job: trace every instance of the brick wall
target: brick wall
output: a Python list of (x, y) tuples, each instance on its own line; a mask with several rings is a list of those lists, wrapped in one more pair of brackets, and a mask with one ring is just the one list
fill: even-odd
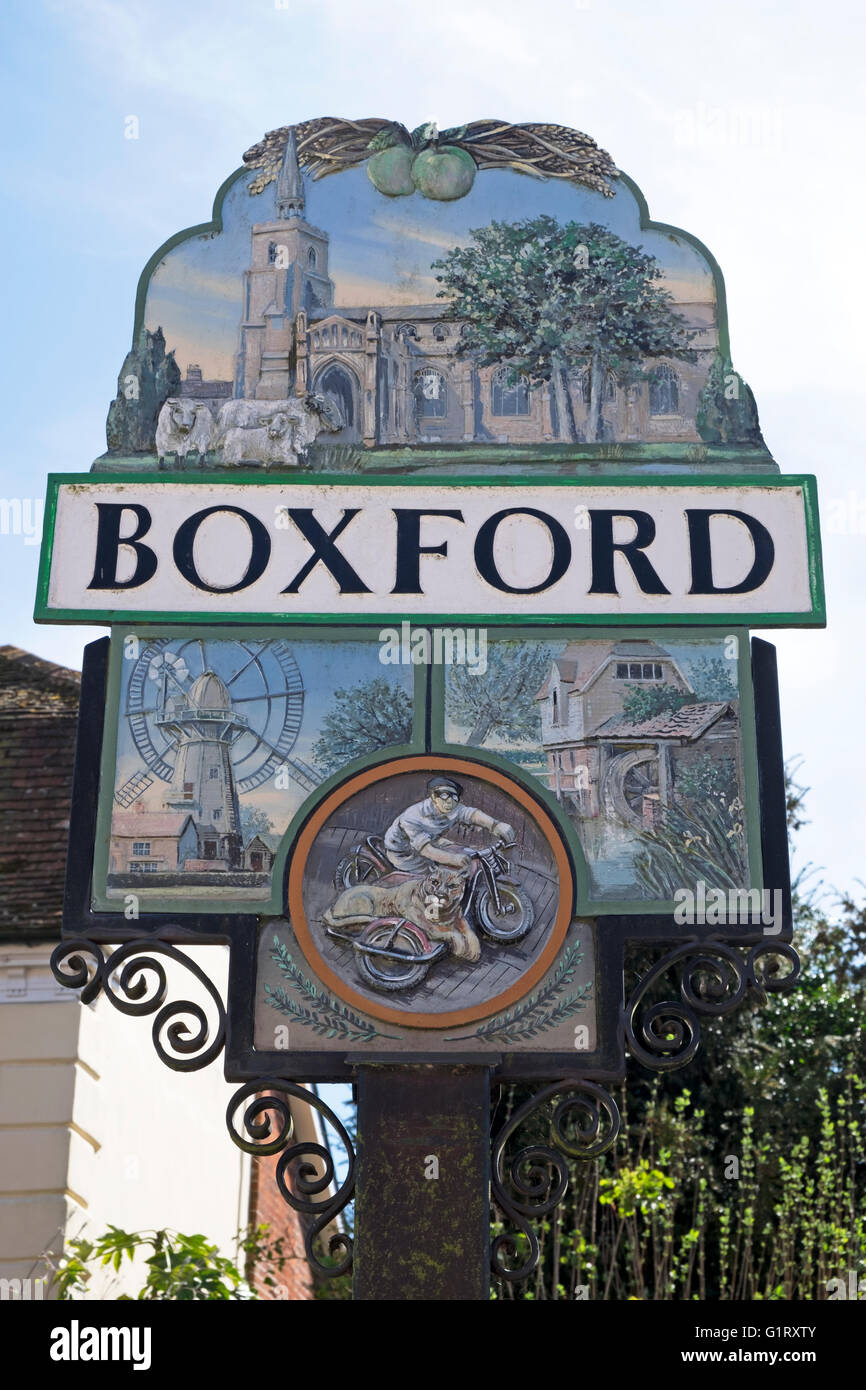
[[(280, 1154), (270, 1157), (253, 1158), (250, 1193), (250, 1222), (252, 1226), (264, 1223), (270, 1227), (270, 1239), (283, 1236), (283, 1253), (287, 1257), (282, 1269), (270, 1268), (261, 1263), (253, 1264), (247, 1272), (250, 1283), (262, 1299), (309, 1300), (313, 1298), (313, 1276), (306, 1258), (300, 1218), (284, 1201), (278, 1189), (275, 1174)], [(263, 1280), (268, 1273), (276, 1282), (276, 1287), (266, 1285)]]

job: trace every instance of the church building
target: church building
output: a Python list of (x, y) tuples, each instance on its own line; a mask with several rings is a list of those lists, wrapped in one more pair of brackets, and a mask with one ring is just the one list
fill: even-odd
[[(328, 437), (330, 442), (355, 442), (368, 446), (443, 442), (536, 443), (563, 439), (554, 391), (548, 383), (532, 386), (525, 380), (515, 382), (507, 365), (480, 367), (456, 354), (462, 324), (447, 317), (445, 304), (338, 306), (329, 272), (329, 234), (306, 220), (304, 187), (292, 131), (277, 184), (276, 220), (252, 225), (250, 266), (244, 273), (243, 312), (233, 394), (243, 399), (281, 399), (310, 392), (334, 397), (342, 407), (345, 429)], [(717, 339), (712, 305), (677, 303), (676, 307), (697, 333), (695, 362), (655, 360), (646, 380), (621, 386), (612, 372), (607, 374), (600, 435), (605, 440), (700, 442), (695, 426), (698, 397), (708, 373)], [(574, 373), (569, 381), (569, 399), (578, 440), (589, 416), (589, 373)]]

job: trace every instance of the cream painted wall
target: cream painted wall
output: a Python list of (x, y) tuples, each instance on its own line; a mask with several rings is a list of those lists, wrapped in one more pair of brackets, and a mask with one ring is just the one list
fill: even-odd
[[(69, 1236), (101, 1234), (109, 1223), (131, 1231), (164, 1226), (205, 1235), (233, 1257), (236, 1231), (247, 1222), (250, 1160), (230, 1141), (223, 1116), (233, 1088), (223, 1080), (221, 1058), (199, 1073), (174, 1073), (158, 1059), (151, 1041), (152, 1017), (132, 1018), (118, 1013), (104, 997), (85, 1007), (52, 983), (48, 968), (50, 947), (0, 948), (0, 1278), (27, 1278), (43, 1249), (56, 1248), (65, 1223)], [(208, 999), (186, 972), (167, 961), (167, 1001), (194, 998), (204, 1005)], [(194, 957), (225, 995), (228, 953), (224, 947), (199, 948)], [(105, 1298), (136, 1290), (141, 1284), (129, 1265), (120, 1274), (108, 1273), (93, 1292)]]

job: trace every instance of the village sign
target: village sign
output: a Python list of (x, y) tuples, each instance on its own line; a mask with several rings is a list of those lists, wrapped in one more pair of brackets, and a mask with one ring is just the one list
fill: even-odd
[[(566, 1077), (541, 1095), (568, 1092), (551, 1122), (559, 1151), (592, 1157), (614, 1141), (620, 1118), (604, 1082), (623, 1076), (626, 1050), (648, 1067), (680, 1066), (696, 1053), (701, 1018), (796, 981), (775, 653), (748, 629), (825, 622), (815, 478), (781, 475), (762, 438), (754, 397), (732, 364), (721, 270), (693, 235), (651, 220), (640, 191), (587, 136), (557, 125), (477, 121), (452, 130), (325, 118), (269, 132), (218, 192), (212, 221), (170, 238), (145, 266), (102, 454), (88, 474), (51, 476), (35, 617), (42, 622), (108, 623), (112, 633), (86, 650), (59, 978), (91, 999), (101, 990), (125, 1013), (154, 1015), (154, 1044), (168, 1064), (190, 1070), (225, 1052), (226, 1076), (243, 1084), (228, 1112), (236, 1141), (253, 1153), (281, 1153), (280, 1190), (322, 1229), (351, 1197), (353, 1174), (318, 1205), (283, 1182), (294, 1147), (286, 1101), (275, 1134), (258, 1093), (297, 1094), (299, 1081), (358, 1079), (368, 1127), (426, 1066), (486, 1116), (489, 1079)], [(494, 1144), (494, 1198), (539, 1253), (526, 1219), (551, 1207), (508, 1188), (504, 1155), (522, 1108)], [(231, 945), (228, 1007), (186, 949), (213, 940)], [(188, 969), (205, 999), (166, 1004), (165, 956)], [(666, 951), (625, 995), (625, 972), (639, 947)], [(486, 1231), (485, 1156), (465, 1191)], [(659, 1000), (671, 974), (676, 998)]]

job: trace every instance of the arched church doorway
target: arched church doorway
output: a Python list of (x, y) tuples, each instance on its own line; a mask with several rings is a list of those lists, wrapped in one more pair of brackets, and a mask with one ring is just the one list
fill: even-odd
[(345, 424), (341, 431), (323, 436), (328, 442), (358, 442), (361, 437), (359, 423), (358, 384), (352, 373), (341, 365), (333, 362), (321, 371), (315, 379), (314, 392), (324, 396), (329, 396), (336, 401), (342, 413)]

